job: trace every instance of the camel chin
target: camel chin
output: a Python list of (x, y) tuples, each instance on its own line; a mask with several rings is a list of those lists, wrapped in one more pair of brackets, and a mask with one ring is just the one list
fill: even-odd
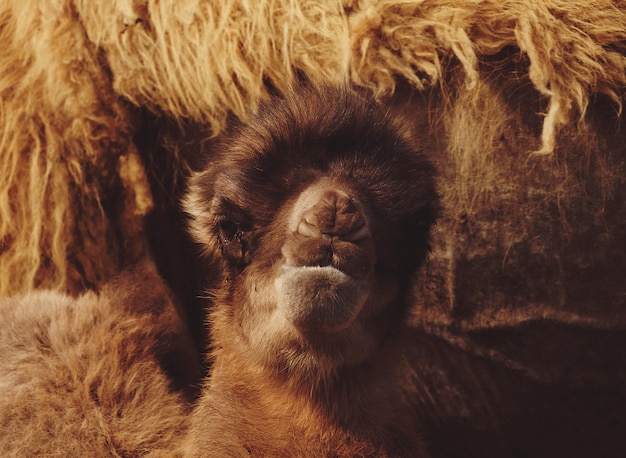
[(363, 279), (355, 279), (334, 267), (328, 266), (302, 266), (296, 267), (284, 266), (275, 281), (277, 300), (277, 307), (287, 320), (304, 333), (310, 332), (317, 333), (331, 333), (345, 329), (352, 323), (361, 310), (368, 296), (369, 284)]

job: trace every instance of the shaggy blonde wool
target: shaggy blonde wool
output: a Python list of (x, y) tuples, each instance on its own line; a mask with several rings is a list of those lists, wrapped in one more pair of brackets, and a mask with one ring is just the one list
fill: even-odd
[(242, 116), (255, 107), (266, 92), (266, 81), (283, 91), (293, 82), (296, 69), (315, 80), (342, 79), (349, 61), (348, 30), (341, 3), (336, 1), (264, 0), (225, 0), (209, 1), (187, 0), (95, 2), (88, 0), (77, 0), (76, 9), (89, 39), (94, 45), (104, 50), (113, 75), (113, 90), (137, 104), (157, 107), (175, 118), (190, 118), (209, 123), (216, 134), (221, 130), (229, 111)]
[[(506, 123), (489, 124), (496, 114), (482, 110), (490, 76), (481, 64), (509, 47), (528, 63), (526, 75), (505, 75), (508, 79), (528, 78), (546, 104), (538, 153), (549, 154), (556, 148), (559, 129), (577, 118), (581, 123), (591, 97), (601, 92), (610, 96), (620, 110), (626, 78), (626, 3), (622, 0), (315, 0), (122, 0), (99, 2), (88, 0), (6, 0), (0, 3), (0, 210), (0, 295), (46, 286), (75, 292), (98, 284), (142, 253), (142, 220), (152, 204), (145, 175), (131, 138), (135, 127), (125, 102), (146, 107), (180, 121), (191, 119), (209, 124), (215, 136), (224, 128), (229, 112), (242, 117), (254, 110), (270, 86), (284, 90), (299, 74), (315, 81), (349, 80), (382, 96), (393, 93), (399, 80), (405, 80), (418, 90), (441, 88), (442, 100), (434, 109), (436, 120), (444, 118), (451, 152), (465, 164), (488, 161), (489, 147)], [(478, 112), (486, 119), (478, 123), (471, 120)], [(115, 205), (105, 202), (111, 196), (118, 196)]]
[[(3, 1), (0, 8), (0, 118), (0, 295), (29, 289), (36, 285), (76, 292), (99, 283), (120, 269), (124, 260), (135, 260), (141, 252), (141, 241), (137, 239), (142, 227), (142, 219), (152, 205), (145, 174), (130, 138), (130, 123), (120, 100), (111, 90), (110, 78), (102, 66), (97, 50), (87, 40), (70, 2)], [(106, 213), (103, 207), (112, 203), (102, 201), (115, 192), (127, 209), (120, 214)], [(111, 242), (117, 237), (125, 240), (124, 253)]]
[[(480, 74), (479, 64), (487, 56), (496, 54), (509, 45), (519, 49), (529, 60), (528, 75), (536, 89), (549, 100), (544, 120), (539, 154), (550, 154), (555, 150), (558, 128), (570, 121), (574, 109), (582, 121), (592, 94), (603, 93), (611, 97), (621, 110), (623, 88), (626, 83), (626, 3), (622, 1), (602, 0), (522, 0), (500, 1), (460, 0), (436, 1), (355, 0), (347, 2), (353, 12), (349, 16), (353, 54), (351, 74), (353, 80), (378, 92), (393, 92), (396, 77), (401, 76), (419, 89), (438, 83), (446, 85), (456, 82), (446, 80), (444, 61), (453, 55), (460, 63), (465, 73), (465, 83), (459, 86), (459, 91), (472, 91), (478, 101), (481, 94), (475, 87), (489, 77)], [(482, 136), (490, 136), (491, 132), (471, 131), (470, 137), (466, 133), (463, 143), (471, 145)], [(459, 108), (464, 109), (469, 101), (466, 95)], [(452, 106), (457, 105), (457, 100), (449, 100)]]

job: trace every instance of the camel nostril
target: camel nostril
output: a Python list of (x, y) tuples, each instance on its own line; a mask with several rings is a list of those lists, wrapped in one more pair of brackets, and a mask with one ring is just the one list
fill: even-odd
[(297, 228), (299, 234), (309, 237), (320, 237), (325, 236), (331, 239), (336, 238), (347, 241), (357, 242), (370, 236), (364, 215), (358, 204), (343, 191), (332, 189), (320, 194), (314, 204), (307, 209), (301, 216)]

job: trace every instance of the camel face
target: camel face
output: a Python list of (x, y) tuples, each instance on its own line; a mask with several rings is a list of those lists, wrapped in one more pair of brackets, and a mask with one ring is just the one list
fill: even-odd
[(191, 230), (206, 252), (224, 270), (223, 280), (211, 294), (221, 317), (230, 320), (229, 331), (237, 333), (236, 343), (253, 363), (286, 374), (305, 376), (321, 375), (366, 361), (392, 334), (404, 316), (408, 281), (427, 253), (427, 233), (437, 210), (431, 167), (409, 139), (405, 138), (379, 108), (347, 90), (334, 88), (306, 89), (296, 98), (288, 98), (263, 107), (257, 115), (238, 127), (210, 153), (206, 168), (192, 179), (185, 207), (192, 217)]

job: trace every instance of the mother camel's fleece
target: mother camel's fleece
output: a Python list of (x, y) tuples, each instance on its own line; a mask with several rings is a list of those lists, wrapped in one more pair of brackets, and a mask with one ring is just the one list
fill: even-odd
[[(266, 83), (284, 90), (299, 73), (312, 80), (349, 80), (379, 95), (392, 94), (400, 78), (419, 90), (441, 86), (444, 97), (432, 106), (434, 119), (445, 119), (451, 152), (466, 176), (473, 172), (464, 166), (490, 154), (513, 115), (482, 101), (499, 98), (498, 89), (491, 91), (492, 72), (482, 70), (505, 49), (513, 50), (504, 61), (523, 60), (527, 67), (505, 76), (512, 83), (528, 78), (538, 97), (547, 102), (540, 143), (531, 147), (545, 153), (552, 152), (560, 127), (583, 115), (595, 94), (606, 94), (619, 104), (625, 80), (626, 7), (623, 1), (599, 0), (472, 1), (334, 0), (299, 1), (287, 0), (154, 0), (96, 2), (89, 0), (7, 0), (0, 2), (0, 228), (0, 294), (4, 295), (43, 286), (75, 292), (96, 286), (143, 254), (142, 221), (154, 203), (133, 137), (139, 124), (128, 103), (162, 114), (181, 124), (189, 120), (209, 123), (216, 134), (224, 128), (229, 111), (245, 118), (266, 94)], [(496, 122), (469, 123), (477, 116)], [(481, 175), (465, 177), (480, 182)]]

